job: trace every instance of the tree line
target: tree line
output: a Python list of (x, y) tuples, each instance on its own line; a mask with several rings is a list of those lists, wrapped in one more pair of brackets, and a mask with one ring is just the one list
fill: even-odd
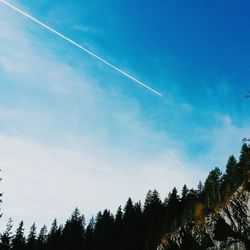
[(70, 217), (63, 225), (59, 225), (56, 218), (49, 229), (44, 225), (38, 233), (34, 223), (26, 237), (24, 233), (24, 223), (21, 221), (16, 231), (12, 233), (12, 220), (10, 219), (5, 230), (0, 236), (0, 249), (5, 250), (98, 250), (102, 249), (115, 250), (155, 250), (161, 239), (162, 235), (168, 232), (172, 232), (181, 225), (189, 221), (200, 220), (208, 213), (215, 210), (220, 205), (227, 201), (230, 196), (244, 182), (250, 169), (250, 146), (244, 142), (240, 152), (240, 156), (238, 160), (233, 155), (229, 157), (224, 175), (217, 166), (210, 172), (204, 183), (199, 182), (196, 189), (190, 189), (185, 185), (183, 186), (180, 195), (175, 187), (162, 202), (159, 193), (155, 190), (149, 190), (146, 196), (144, 203), (138, 202), (134, 202), (129, 197), (124, 207), (119, 207), (114, 215), (107, 209), (101, 211), (86, 224), (85, 217), (80, 212), (78, 208), (75, 209)]

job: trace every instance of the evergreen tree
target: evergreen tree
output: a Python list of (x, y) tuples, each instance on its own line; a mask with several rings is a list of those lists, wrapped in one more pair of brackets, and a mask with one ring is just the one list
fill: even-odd
[(220, 192), (221, 182), (222, 173), (218, 167), (215, 167), (209, 174), (205, 182), (204, 188), (206, 199), (207, 204), (208, 208), (213, 208), (216, 204), (217, 202), (221, 202), (221, 196)]
[(116, 213), (114, 223), (114, 242), (115, 246), (118, 246), (120, 244), (122, 235), (123, 223), (123, 212), (121, 206), (119, 206)]
[(59, 227), (56, 219), (54, 219), (53, 224), (52, 222), (51, 228), (48, 234), (47, 241), (47, 246), (49, 250), (61, 250), (62, 248), (61, 244), (62, 240), (61, 241), (62, 233), (62, 228), (61, 226)]
[(169, 218), (169, 224), (170, 230), (172, 230), (176, 229), (177, 226), (179, 221), (177, 220), (179, 219), (178, 215), (180, 215), (181, 206), (180, 205), (180, 197), (179, 197), (177, 189), (174, 187), (171, 193), (168, 201), (167, 210)]
[(46, 250), (47, 248), (47, 228), (45, 224), (41, 229), (38, 236), (37, 241), (37, 250)]
[(111, 249), (116, 249), (115, 243), (113, 239), (114, 235), (114, 218), (112, 214), (111, 214), (109, 210), (106, 209), (102, 212), (104, 213), (99, 212), (96, 219), (95, 228), (95, 241), (96, 239), (95, 249), (100, 249), (100, 247), (104, 249), (108, 249), (113, 250)]
[(66, 250), (70, 249), (73, 250), (81, 250), (84, 246), (85, 223), (85, 219), (83, 215), (81, 215), (79, 210), (77, 207), (73, 212), (71, 216), (67, 221), (63, 230), (62, 236), (63, 242), (63, 249)]
[(236, 159), (233, 155), (231, 155), (228, 160), (226, 166), (226, 171), (224, 175), (224, 184), (226, 191), (227, 194), (229, 194), (237, 188), (241, 181), (240, 181), (241, 179), (239, 166)]
[(12, 223), (12, 219), (10, 218), (7, 223), (5, 232), (1, 235), (0, 240), (1, 241), (0, 244), (0, 249), (5, 250), (9, 250), (11, 249), (11, 245), (12, 233), (11, 231), (13, 226)]
[(197, 190), (198, 198), (201, 199), (201, 197), (203, 190), (204, 187), (202, 182), (200, 180), (197, 187)]
[(190, 189), (187, 196), (186, 209), (187, 213), (187, 217), (186, 219), (190, 221), (194, 219), (195, 217), (195, 205), (199, 200), (199, 198), (198, 191), (193, 189)]
[(146, 196), (144, 204), (144, 217), (145, 235), (146, 239), (145, 240), (145, 249), (151, 249), (155, 248), (158, 241), (158, 238), (160, 234), (162, 227), (162, 220), (164, 209), (164, 207), (161, 201), (160, 196), (157, 190), (152, 191), (150, 189)]
[(35, 250), (36, 248), (36, 243), (37, 245), (36, 238), (36, 228), (35, 223), (31, 226), (30, 230), (27, 240), (26, 249), (29, 250)]
[(243, 182), (244, 178), (246, 177), (248, 172), (250, 169), (250, 145), (249, 145), (245, 143), (242, 146), (240, 154), (239, 162), (240, 174), (241, 180), (239, 181)]
[(24, 224), (23, 221), (21, 221), (17, 229), (12, 241), (12, 248), (10, 249), (15, 250), (25, 250), (26, 246), (26, 242), (24, 234), (24, 227), (23, 229)]
[(182, 189), (182, 195), (181, 200), (183, 204), (185, 204), (187, 197), (189, 191), (186, 185), (185, 183)]
[(94, 248), (94, 235), (95, 225), (95, 221), (93, 217), (92, 217), (86, 229), (85, 238), (85, 246), (86, 250), (93, 250)]
[(124, 250), (131, 249), (131, 250), (135, 249), (135, 246), (137, 241), (136, 234), (138, 226), (138, 222), (135, 217), (136, 217), (135, 212), (134, 206), (131, 198), (129, 198), (126, 203), (125, 207), (124, 207), (123, 226), (120, 245), (122, 250)]

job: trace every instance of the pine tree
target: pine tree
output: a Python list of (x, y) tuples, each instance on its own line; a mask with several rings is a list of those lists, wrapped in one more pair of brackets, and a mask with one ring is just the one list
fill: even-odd
[(30, 230), (27, 240), (26, 249), (29, 250), (35, 250), (36, 248), (37, 241), (36, 240), (36, 228), (35, 223), (31, 226)]
[(85, 246), (86, 250), (93, 250), (94, 248), (94, 235), (95, 225), (95, 221), (93, 217), (92, 217), (86, 229), (85, 238)]
[(205, 182), (204, 189), (208, 208), (213, 208), (217, 202), (221, 202), (221, 196), (220, 192), (221, 182), (222, 173), (218, 167), (215, 167), (209, 174)]
[(1, 235), (0, 240), (1, 240), (0, 245), (0, 249), (5, 250), (10, 250), (11, 248), (12, 233), (11, 231), (13, 226), (12, 223), (12, 219), (10, 218), (7, 223), (5, 232)]
[(240, 176), (241, 177), (240, 181), (243, 182), (244, 178), (246, 177), (248, 172), (250, 169), (250, 145), (249, 145), (245, 143), (242, 146), (240, 154), (239, 162)]
[(110, 211), (106, 209), (102, 212), (104, 213), (99, 212), (96, 218), (95, 227), (95, 249), (101, 249), (99, 248), (105, 249), (109, 249), (111, 250), (116, 248), (114, 238), (115, 231), (114, 230), (115, 228), (114, 217), (110, 212)]
[(227, 193), (229, 194), (237, 188), (240, 183), (240, 178), (241, 180), (240, 173), (239, 166), (238, 166), (236, 158), (232, 155), (231, 155), (228, 160), (226, 166), (226, 171), (224, 175), (224, 182)]
[(144, 217), (145, 235), (146, 239), (145, 240), (145, 249), (151, 249), (156, 247), (156, 242), (158, 241), (158, 237), (161, 231), (162, 227), (162, 220), (164, 209), (164, 207), (161, 201), (159, 193), (156, 189), (152, 191), (150, 189), (146, 196), (144, 204), (144, 209), (143, 213)]
[(62, 228), (58, 226), (57, 220), (55, 218), (51, 226), (51, 228), (48, 234), (47, 241), (47, 246), (49, 250), (60, 250), (62, 249), (61, 242), (62, 232)]
[(47, 228), (45, 224), (41, 229), (38, 236), (37, 241), (37, 249), (40, 250), (46, 250), (47, 248)]
[(21, 221), (18, 228), (17, 229), (12, 241), (12, 248), (10, 249), (15, 250), (25, 250), (26, 246), (26, 242), (24, 234), (24, 227), (23, 229), (24, 224), (23, 221)]
[(62, 236), (63, 240), (63, 249), (66, 250), (70, 249), (73, 250), (81, 250), (84, 246), (85, 223), (85, 219), (83, 215), (81, 215), (79, 210), (77, 207), (73, 212), (71, 216), (67, 221), (63, 230)]
[(189, 191), (186, 185), (185, 183), (182, 189), (182, 195), (181, 200), (183, 204), (186, 202), (187, 196)]
[(114, 243), (117, 247), (121, 241), (123, 225), (123, 212), (121, 206), (119, 206), (116, 213), (114, 223)]
[(170, 195), (167, 207), (167, 209), (169, 217), (169, 225), (171, 230), (176, 229), (176, 228), (178, 224), (178, 216), (180, 213), (180, 197), (179, 197), (177, 189), (174, 187)]
[(197, 187), (197, 193), (199, 197), (200, 200), (203, 190), (204, 187), (202, 182), (200, 180)]

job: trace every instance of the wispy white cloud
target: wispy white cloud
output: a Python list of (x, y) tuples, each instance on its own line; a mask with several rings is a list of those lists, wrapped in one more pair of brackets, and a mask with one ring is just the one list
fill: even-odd
[(127, 155), (123, 152), (100, 148), (89, 148), (94, 145), (84, 145), (80, 148), (72, 150), (66, 149), (62, 147), (48, 146), (29, 140), (16, 137), (0, 136), (0, 147), (1, 157), (0, 166), (3, 170), (2, 174), (3, 178), (2, 188), (4, 192), (3, 217), (4, 222), (11, 216), (16, 222), (23, 218), (29, 226), (35, 220), (40, 226), (44, 223), (49, 224), (56, 215), (62, 223), (65, 220), (75, 206), (78, 206), (81, 210), (88, 218), (101, 209), (108, 208), (115, 212), (116, 208), (120, 205), (124, 205), (126, 199), (130, 196), (135, 200), (144, 200), (147, 190), (156, 188), (161, 192), (162, 196), (166, 196), (168, 192), (175, 186), (179, 188), (185, 183), (191, 185), (196, 182), (196, 178), (204, 178), (204, 172), (195, 170), (186, 165), (180, 160), (174, 159), (168, 151), (162, 153), (147, 160), (133, 156), (126, 159)]

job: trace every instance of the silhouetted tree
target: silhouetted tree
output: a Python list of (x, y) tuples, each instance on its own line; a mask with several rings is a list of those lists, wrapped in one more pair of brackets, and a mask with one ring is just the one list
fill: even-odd
[(37, 242), (36, 239), (36, 228), (35, 223), (31, 226), (29, 234), (27, 238), (27, 242), (26, 247), (27, 250), (32, 250), (36, 249)]
[(38, 236), (37, 241), (37, 249), (39, 250), (43, 250), (47, 249), (47, 228), (45, 224), (41, 229)]
[(94, 248), (94, 239), (95, 241), (94, 235), (95, 225), (95, 221), (93, 217), (92, 217), (86, 229), (85, 238), (85, 246), (86, 250), (93, 250)]
[(77, 207), (72, 214), (70, 218), (66, 223), (62, 233), (63, 247), (64, 250), (69, 250), (67, 249), (75, 250), (79, 250), (83, 248), (84, 246), (85, 223), (85, 219), (83, 215), (81, 215), (79, 210)]
[(204, 189), (206, 195), (207, 203), (208, 208), (213, 208), (217, 202), (221, 202), (221, 196), (220, 192), (221, 182), (222, 173), (218, 167), (215, 167), (209, 174), (205, 182)]
[(62, 248), (62, 226), (58, 226), (57, 220), (55, 218), (51, 226), (51, 228), (48, 234), (47, 239), (47, 246), (49, 250), (61, 250)]
[(239, 166), (236, 159), (233, 155), (231, 155), (228, 160), (227, 164), (226, 165), (226, 171), (224, 175), (224, 185), (226, 189), (226, 191), (229, 195), (232, 191), (236, 191), (235, 190), (240, 183), (240, 171)]
[(23, 221), (21, 221), (17, 229), (12, 241), (12, 248), (10, 249), (15, 250), (25, 250), (26, 246), (26, 243), (24, 233), (24, 227), (23, 229), (24, 224)]
[(104, 213), (99, 212), (96, 219), (95, 230), (95, 238), (96, 242), (95, 249), (100, 249), (100, 248), (102, 245), (102, 249), (115, 249), (114, 240), (113, 242), (114, 230), (114, 218), (112, 214), (111, 214), (109, 210), (106, 209), (102, 212)]
[(241, 181), (242, 183), (244, 179), (247, 174), (247, 173), (250, 169), (250, 146), (246, 143), (245, 142), (242, 146), (240, 153), (239, 161), (240, 175)]
[(180, 205), (180, 197), (179, 197), (177, 189), (176, 190), (175, 186), (170, 194), (170, 197), (169, 197), (167, 209), (169, 217), (169, 225), (171, 230), (176, 229), (177, 226), (179, 221), (178, 221), (180, 217), (179, 218), (181, 206)]
[(12, 233), (11, 231), (13, 226), (12, 223), (12, 219), (10, 218), (7, 223), (5, 232), (2, 235), (1, 233), (0, 242), (1, 240), (0, 245), (0, 249), (5, 250), (10, 250), (11, 248)]
[(164, 207), (161, 201), (160, 196), (157, 190), (153, 190), (153, 191), (149, 190), (146, 196), (144, 204), (144, 215), (145, 235), (146, 238), (145, 243), (145, 249), (151, 249), (156, 248), (156, 244), (158, 243), (159, 238), (158, 238), (161, 232), (162, 228), (162, 219), (164, 211)]

